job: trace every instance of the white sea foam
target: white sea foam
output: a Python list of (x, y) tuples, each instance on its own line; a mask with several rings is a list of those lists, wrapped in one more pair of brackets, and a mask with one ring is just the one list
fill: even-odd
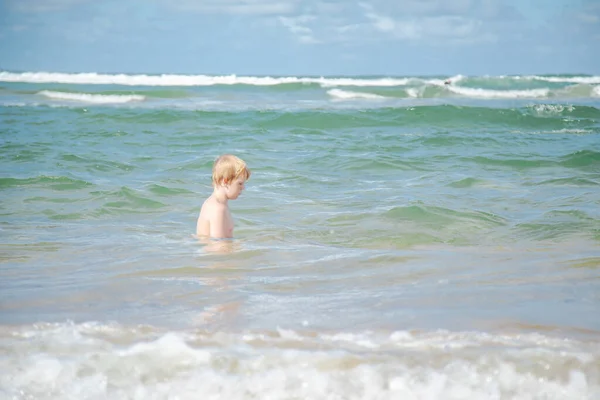
[(449, 81), (453, 83), (456, 83), (462, 81), (467, 78), (463, 75), (459, 75), (461, 74), (448, 78), (447, 80), (444, 81)]
[[(0, 81), (9, 82), (34, 83), (94, 84), (138, 86), (195, 86), (234, 85), (241, 84), (259, 86), (269, 86), (300, 83), (309, 84), (318, 84), (324, 87), (352, 86), (361, 87), (389, 87), (404, 86), (410, 83), (421, 83), (437, 85), (443, 85), (444, 80), (440, 79), (400, 78), (349, 78), (317, 77), (262, 77), (227, 75), (218, 76), (204, 75), (186, 75), (166, 74), (158, 75), (136, 74), (65, 73), (37, 72), (11, 73), (13, 72), (0, 72)], [(458, 75), (449, 79), (455, 83), (462, 80), (464, 76)]]
[(106, 104), (125, 103), (139, 101), (143, 101), (146, 96), (138, 95), (106, 95), (82, 93), (73, 93), (43, 90), (38, 93), (38, 94), (52, 99), (74, 101), (99, 104)]
[(592, 95), (595, 97), (600, 97), (600, 85), (593, 87)]
[[(593, 131), (592, 130), (582, 129), (573, 128), (573, 129), (566, 128), (562, 128), (564, 129), (547, 131), (548, 132), (551, 133), (559, 133), (580, 134), (584, 134), (593, 133)], [(542, 132), (542, 133), (546, 133), (546, 132)]]
[[(19, 73), (0, 71), (0, 81), (8, 82), (39, 83), (92, 84), (138, 86), (194, 86), (235, 85), (240, 84), (258, 86), (269, 86), (300, 83), (309, 84), (316, 84), (326, 87), (352, 86), (359, 87), (391, 87), (404, 86), (412, 84), (421, 84), (441, 86), (448, 80), (455, 84), (464, 81), (468, 77), (458, 75), (444, 79), (431, 78), (427, 79), (412, 77), (399, 78), (387, 77), (362, 78), (342, 77), (301, 77), (289, 76), (285, 77), (220, 75), (192, 75), (170, 74), (153, 75), (143, 74), (117, 74), (83, 73), (26, 72)], [(500, 76), (487, 78), (507, 78), (521, 80), (537, 80), (549, 82), (560, 83), (600, 84), (600, 76), (579, 76), (569, 77), (547, 76), (537, 76)]]
[(545, 88), (541, 89), (521, 90), (495, 90), (476, 88), (472, 88), (460, 87), (452, 85), (447, 86), (447, 90), (460, 95), (477, 98), (500, 98), (504, 99), (519, 98), (536, 98), (547, 97), (550, 91)]
[(537, 104), (529, 106), (536, 114), (541, 115), (556, 115), (560, 114), (564, 112), (573, 112), (575, 109), (575, 107), (571, 105), (551, 104)]
[(406, 85), (412, 81), (415, 81), (419, 79), (399, 78), (381, 78), (367, 79), (345, 78), (320, 78), (319, 80), (314, 82), (320, 84), (324, 87), (346, 86), (369, 87), (393, 87)]
[(18, 73), (0, 72), (0, 81), (13, 82), (36, 83), (93, 84), (139, 86), (200, 86), (244, 84), (261, 85), (273, 85), (300, 82), (299, 78), (292, 77), (286, 78), (256, 77), (238, 77), (234, 75), (222, 76), (194, 75), (176, 75), (168, 74), (156, 75), (136, 74), (137, 75), (119, 74), (77, 73), (73, 74), (63, 73), (33, 72)]
[(421, 93), (422, 93), (422, 89), (414, 88), (410, 88), (406, 89), (406, 91), (409, 96), (415, 98), (420, 97)]
[(202, 398), (246, 399), (250, 398), (305, 399), (450, 399), (529, 398), (562, 399), (566, 398), (591, 399), (600, 395), (599, 343), (554, 338), (538, 334), (500, 335), (472, 332), (449, 332), (445, 331), (374, 333), (304, 333), (282, 328), (267, 332), (168, 332), (149, 327), (129, 328), (117, 325), (87, 324), (43, 324), (24, 328), (3, 327), (0, 332), (0, 350), (4, 350), (5, 357), (0, 358), (0, 386), (6, 398), (96, 398), (100, 399), (161, 398), (197, 399)]
[(0, 72), (0, 81), (11, 82), (36, 83), (92, 84), (140, 86), (197, 86), (232, 85), (241, 84), (259, 86), (268, 86), (298, 83), (319, 84), (325, 87), (344, 86), (398, 86), (407, 84), (411, 79), (382, 78), (370, 79), (312, 77), (261, 77), (226, 75), (221, 76), (199, 75), (176, 75), (170, 74), (154, 75), (138, 74), (134, 75), (122, 74), (77, 73), (73, 74), (65, 73), (33, 72), (18, 73)]
[(568, 83), (591, 84), (600, 84), (600, 76), (592, 76), (586, 77), (582, 76), (568, 77), (539, 76), (526, 76), (524, 77), (515, 77), (515, 79), (524, 79), (544, 81), (555, 83)]
[(384, 99), (386, 97), (375, 94), (359, 92), (348, 91), (339, 89), (333, 89), (326, 91), (330, 96), (338, 100), (345, 100), (362, 99), (379, 100)]

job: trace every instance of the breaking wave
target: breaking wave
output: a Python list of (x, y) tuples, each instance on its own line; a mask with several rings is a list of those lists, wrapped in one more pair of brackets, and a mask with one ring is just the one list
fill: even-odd
[(145, 100), (145, 96), (139, 95), (106, 95), (100, 94), (78, 93), (61, 92), (44, 90), (39, 92), (38, 94), (45, 97), (53, 99), (99, 104), (105, 104), (126, 103)]

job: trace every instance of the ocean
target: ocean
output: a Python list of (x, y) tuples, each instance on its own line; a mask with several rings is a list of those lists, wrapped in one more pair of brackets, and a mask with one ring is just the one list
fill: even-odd
[[(600, 395), (600, 76), (568, 75), (393, 77), (286, 77), (15, 72), (1, 71), (0, 80), (0, 399), (597, 399)], [(229, 204), (237, 227), (233, 241), (204, 243), (193, 236), (200, 205), (211, 192), (211, 166), (217, 155), (230, 152), (244, 159), (253, 173), (242, 196)]]

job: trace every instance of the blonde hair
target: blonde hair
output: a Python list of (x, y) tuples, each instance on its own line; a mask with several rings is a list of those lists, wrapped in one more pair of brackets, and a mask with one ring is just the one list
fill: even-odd
[(213, 164), (212, 175), (212, 183), (214, 187), (223, 181), (229, 182), (241, 176), (246, 180), (250, 179), (251, 172), (244, 161), (234, 155), (228, 154), (224, 154), (217, 158)]

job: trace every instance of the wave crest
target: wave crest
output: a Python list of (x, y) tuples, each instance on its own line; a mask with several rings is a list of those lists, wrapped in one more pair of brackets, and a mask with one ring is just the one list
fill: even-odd
[(139, 95), (107, 95), (83, 93), (75, 93), (52, 91), (44, 90), (37, 93), (40, 95), (52, 99), (74, 101), (98, 104), (109, 104), (133, 102), (145, 100), (145, 96)]
[(385, 99), (386, 97), (379, 95), (370, 93), (360, 92), (347, 91), (339, 89), (330, 89), (327, 93), (335, 99), (340, 100), (363, 99), (377, 100), (378, 99)]

